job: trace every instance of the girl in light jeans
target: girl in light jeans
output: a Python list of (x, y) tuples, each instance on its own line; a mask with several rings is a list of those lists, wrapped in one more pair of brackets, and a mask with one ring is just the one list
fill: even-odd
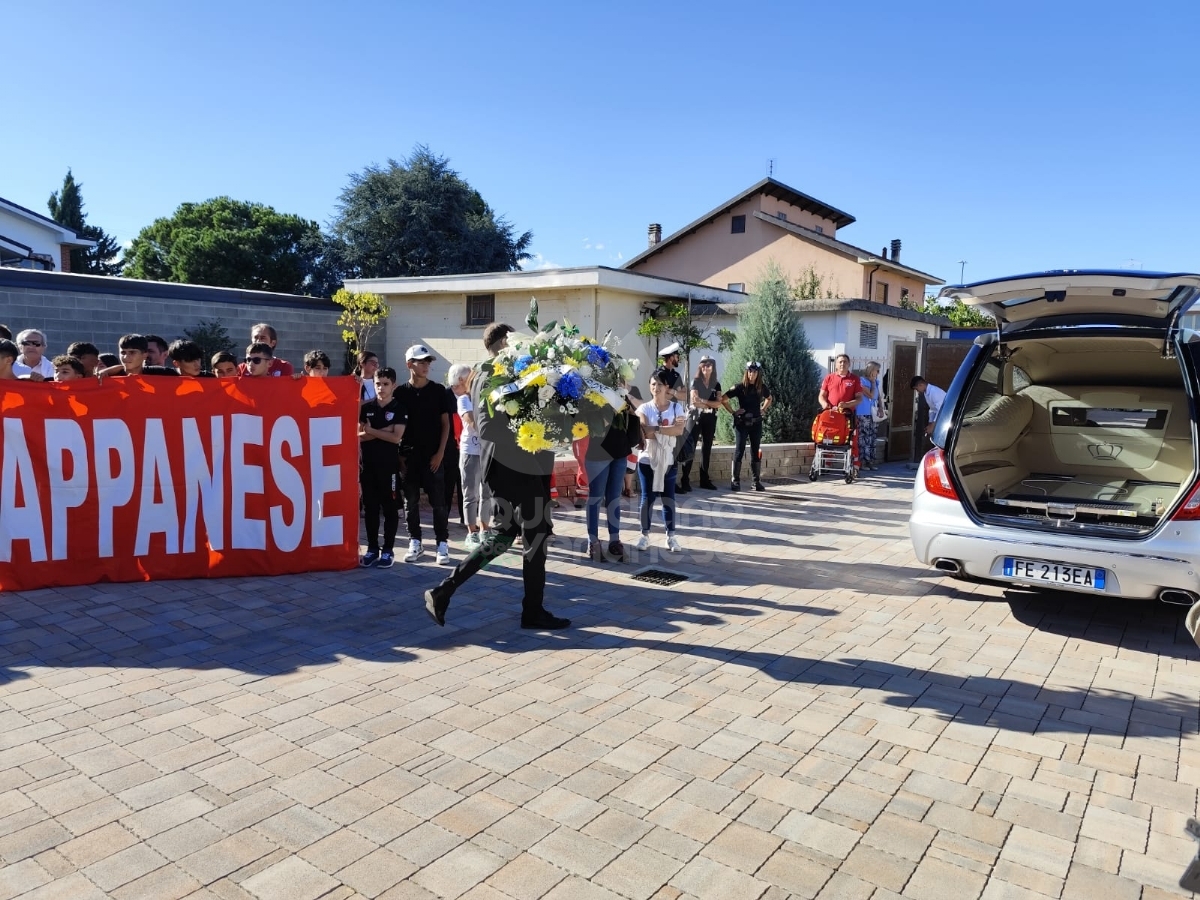
[(448, 378), (452, 391), (457, 399), (457, 411), (463, 426), (460, 441), (459, 469), (461, 476), (461, 487), (464, 504), (464, 519), (468, 532), (465, 542), (465, 547), (472, 548), (480, 545), (482, 532), (490, 526), (492, 507), (492, 497), (490, 489), (482, 476), (480, 457), (480, 440), (469, 393), (469, 383), (472, 371), (466, 364), (456, 364), (449, 369)]

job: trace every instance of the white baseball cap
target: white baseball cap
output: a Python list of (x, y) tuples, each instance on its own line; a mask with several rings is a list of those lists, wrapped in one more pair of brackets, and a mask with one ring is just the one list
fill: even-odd
[(430, 351), (428, 347), (422, 344), (416, 344), (409, 347), (406, 351), (405, 356), (406, 362), (417, 360), (436, 360), (436, 356)]

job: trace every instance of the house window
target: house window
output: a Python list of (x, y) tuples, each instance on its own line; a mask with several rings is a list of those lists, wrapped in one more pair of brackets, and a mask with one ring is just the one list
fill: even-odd
[(824, 230), (822, 225), (817, 225), (816, 224), (815, 229), (818, 234), (824, 234)]
[(487, 325), (495, 320), (495, 294), (466, 295), (466, 324), (470, 326)]
[(745, 233), (746, 227), (746, 215), (736, 215), (732, 217), (731, 232), (735, 234)]
[(745, 283), (728, 283), (727, 290), (732, 291), (745, 293)]
[(902, 304), (910, 299), (910, 290), (906, 287), (902, 287), (900, 297)]
[(875, 301), (886, 305), (888, 301), (888, 284), (884, 282), (876, 282), (875, 287)]
[(878, 327), (877, 323), (867, 322), (860, 322), (860, 329), (859, 344), (862, 349), (878, 349)]
[(778, 211), (776, 214), (778, 219), (786, 222), (788, 219), (787, 213), (783, 211)]

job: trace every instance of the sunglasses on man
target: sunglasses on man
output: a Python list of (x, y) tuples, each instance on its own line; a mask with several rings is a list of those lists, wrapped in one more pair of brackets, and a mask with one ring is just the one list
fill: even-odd
[(20, 341), (20, 346), (28, 346), (39, 347), (43, 346), (42, 342), (28, 340)]
[(271, 360), (271, 358), (256, 356), (246, 356), (244, 362), (249, 365), (258, 365)]

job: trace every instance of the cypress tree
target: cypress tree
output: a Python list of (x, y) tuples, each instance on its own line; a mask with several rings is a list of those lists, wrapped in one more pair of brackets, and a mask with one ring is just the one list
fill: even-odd
[[(731, 358), (731, 366), (721, 384), (727, 390), (743, 377), (746, 361), (758, 361), (762, 367), (762, 376), (774, 399), (763, 421), (763, 443), (805, 442), (811, 439), (811, 425), (818, 408), (821, 370), (813, 358), (800, 315), (795, 308), (796, 288), (773, 260), (765, 267), (758, 280), (751, 286), (750, 297), (739, 314), (739, 327)], [(729, 415), (721, 415), (719, 432), (722, 442), (732, 442), (734, 433)]]
[(80, 237), (97, 242), (95, 248), (78, 248), (70, 250), (71, 272), (79, 274), (120, 275), (123, 263), (117, 258), (121, 248), (117, 241), (98, 227), (86, 224), (81, 191), (82, 185), (76, 182), (69, 168), (60, 192), (53, 193), (49, 199), (48, 206), (52, 219), (59, 224), (74, 231)]

